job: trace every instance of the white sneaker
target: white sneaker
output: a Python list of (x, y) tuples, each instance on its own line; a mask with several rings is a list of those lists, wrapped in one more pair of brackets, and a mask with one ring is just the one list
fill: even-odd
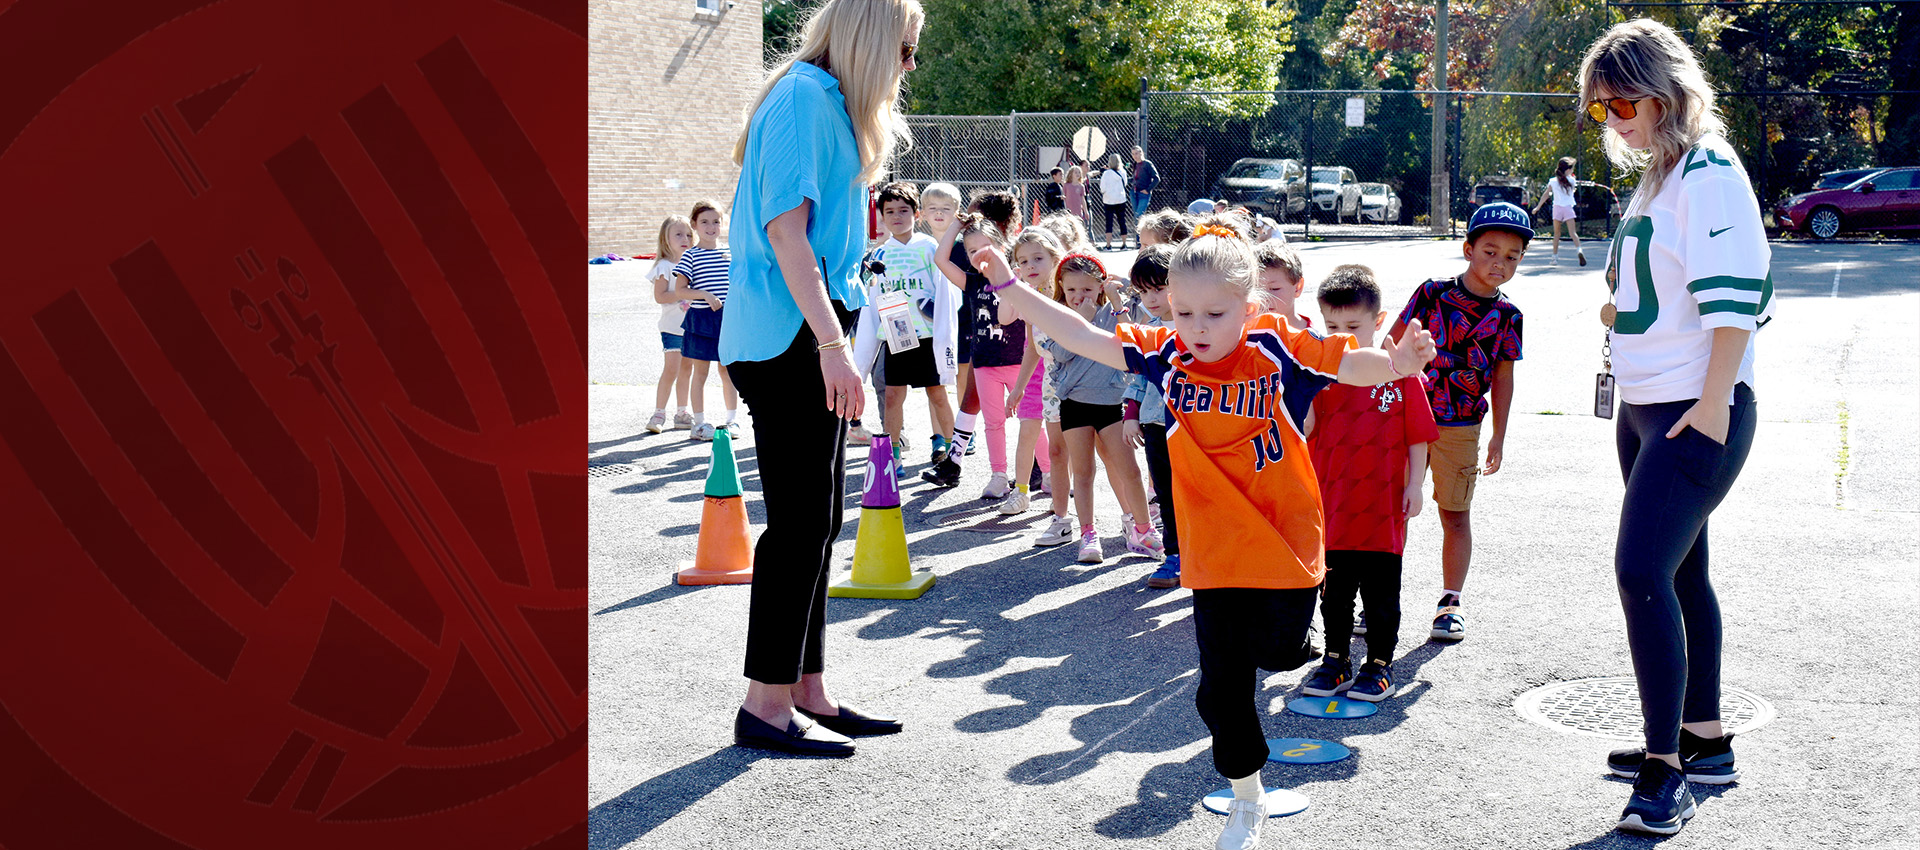
[(1006, 474), (998, 472), (993, 472), (981, 495), (981, 499), (994, 500), (1005, 498), (1011, 488)]
[(691, 429), (694, 425), (691, 413), (685, 410), (681, 410), (676, 412), (673, 419), (673, 428), (678, 429)]
[[(998, 513), (1005, 515), (1017, 515), (1026, 512), (1029, 508), (1029, 497), (1027, 493), (1016, 488), (1011, 488), (1007, 493), (998, 506)], [(1047, 545), (1037, 543), (1035, 545)]]
[(1268, 816), (1268, 808), (1264, 793), (1259, 801), (1253, 801), (1234, 799), (1229, 802), (1226, 825), (1216, 842), (1216, 850), (1250, 850), (1258, 846), (1261, 829)]
[(712, 423), (702, 423), (694, 427), (690, 436), (692, 440), (701, 441), (713, 441), (716, 428)]
[(1067, 517), (1055, 514), (1052, 518), (1049, 526), (1034, 542), (1034, 546), (1052, 546), (1062, 544), (1073, 540), (1073, 530), (1072, 521)]
[(645, 426), (645, 430), (650, 433), (658, 434), (665, 430), (667, 419), (665, 412), (661, 411), (656, 411), (649, 419)]
[(1160, 504), (1157, 498), (1148, 502), (1148, 511), (1149, 521), (1151, 525), (1157, 528), (1163, 527)]
[(727, 430), (731, 439), (735, 441), (739, 440), (743, 433), (743, 427), (739, 421), (734, 420), (726, 422), (723, 427)]
[(1095, 530), (1089, 530), (1081, 536), (1077, 560), (1082, 563), (1100, 563), (1105, 559), (1102, 544)]
[(1145, 555), (1157, 559), (1165, 558), (1164, 547), (1159, 534), (1150, 528), (1144, 532), (1138, 532), (1130, 521), (1125, 530), (1127, 548), (1130, 553)]
[(861, 425), (855, 424), (849, 427), (848, 434), (848, 442), (853, 445), (860, 446), (870, 445), (871, 437), (870, 432)]

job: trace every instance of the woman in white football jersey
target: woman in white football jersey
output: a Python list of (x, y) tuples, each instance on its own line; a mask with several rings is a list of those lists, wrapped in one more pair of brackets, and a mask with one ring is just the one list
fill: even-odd
[(1753, 334), (1771, 318), (1770, 255), (1755, 196), (1743, 167), (1726, 139), (1711, 89), (1692, 50), (1669, 27), (1643, 18), (1616, 25), (1590, 47), (1580, 68), (1581, 100), (1591, 121), (1603, 123), (1606, 154), (1620, 168), (1643, 170), (1641, 182), (1611, 248), (1608, 277), (1613, 302), (1603, 308), (1621, 405), (1615, 438), (1626, 486), (1616, 550), (1616, 572), (1645, 723), (1646, 747), (1616, 751), (1607, 759), (1610, 772), (1636, 780), (1618, 827), (1664, 834), (1677, 833), (1696, 808), (1687, 783), (1725, 784), (1737, 778), (1730, 743), (1719, 718), (1721, 617), (1708, 574), (1707, 517), (1728, 493), (1751, 448), (1756, 424)]

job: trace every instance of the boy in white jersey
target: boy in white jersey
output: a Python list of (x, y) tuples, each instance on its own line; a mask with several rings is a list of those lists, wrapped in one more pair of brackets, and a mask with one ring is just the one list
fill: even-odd
[[(869, 252), (864, 264), (870, 273), (868, 303), (861, 311), (853, 358), (857, 367), (870, 371), (880, 357), (887, 383), (885, 425), (891, 434), (897, 459), (903, 451), (902, 417), (907, 394), (914, 388), (926, 389), (935, 438), (936, 456), (944, 456), (944, 445), (951, 441), (956, 417), (946, 389), (955, 382), (958, 365), (957, 345), (959, 290), (934, 266), (935, 251), (942, 248), (934, 238), (914, 230), (920, 196), (911, 183), (895, 182), (883, 186), (878, 195), (882, 223), (890, 235)], [(899, 342), (890, 344), (895, 324), (902, 325)], [(898, 301), (904, 306), (887, 309)]]

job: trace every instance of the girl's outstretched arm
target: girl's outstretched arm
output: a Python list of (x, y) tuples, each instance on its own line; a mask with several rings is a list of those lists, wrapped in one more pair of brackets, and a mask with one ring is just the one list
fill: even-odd
[(1405, 333), (1398, 338), (1389, 337), (1384, 348), (1355, 349), (1346, 352), (1342, 359), (1337, 379), (1341, 383), (1360, 386), (1372, 386), (1405, 377), (1419, 370), (1435, 356), (1435, 348), (1430, 335), (1416, 318), (1406, 326)]
[(959, 220), (957, 215), (942, 232), (936, 235), (936, 241), (940, 246), (934, 252), (935, 267), (956, 287), (964, 290), (965, 282), (965, 271), (951, 261), (952, 240), (959, 229)]
[(1069, 350), (1124, 372), (1128, 369), (1121, 344), (1115, 335), (1094, 326), (1067, 307), (1042, 296), (1035, 290), (1014, 282), (1014, 277), (1004, 258), (989, 246), (972, 256), (972, 261), (988, 279), (994, 290), (1002, 299), (1002, 317), (1011, 306), (1033, 327), (1037, 327)]

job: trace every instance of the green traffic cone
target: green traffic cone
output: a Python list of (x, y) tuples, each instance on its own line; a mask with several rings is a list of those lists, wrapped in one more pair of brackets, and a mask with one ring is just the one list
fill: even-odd
[(717, 428), (714, 435), (712, 460), (703, 495), (707, 497), (739, 497), (742, 493), (738, 471), (728, 430), (724, 428)]

